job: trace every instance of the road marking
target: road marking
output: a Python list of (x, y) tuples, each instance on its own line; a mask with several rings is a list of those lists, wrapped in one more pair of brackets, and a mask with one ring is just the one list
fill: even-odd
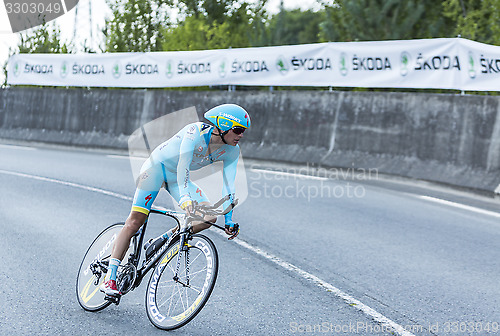
[(500, 183), (495, 190), (494, 192), (497, 194), (500, 194)]
[(0, 144), (0, 148), (12, 149), (27, 150), (36, 150), (36, 148), (32, 147), (23, 146), (11, 145)]
[[(296, 266), (283, 260), (276, 256), (248, 243), (236, 237), (233, 241), (239, 245), (263, 257), (287, 270), (292, 272), (326, 290), (342, 300), (349, 305), (360, 311), (382, 325), (386, 329), (393, 331), (399, 335), (410, 336), (416, 336), (400, 325), (374, 310), (365, 304), (346, 293), (329, 283), (308, 272), (303, 270)], [(222, 232), (216, 231), (220, 236), (227, 238), (226, 234)]]
[(109, 158), (122, 159), (139, 160), (143, 161), (147, 159), (147, 157), (138, 157), (132, 156), (114, 155), (105, 155)]
[(258, 173), (269, 174), (285, 176), (289, 176), (302, 179), (308, 179), (325, 181), (329, 178), (316, 176), (302, 174), (298, 173), (294, 173), (277, 171), (262, 169), (254, 168), (250, 168), (250, 171), (256, 172)]
[[(296, 266), (283, 260), (278, 257), (244, 241), (236, 237), (233, 242), (261, 256), (285, 269), (298, 275), (304, 279), (313, 283), (331, 293), (342, 300), (349, 305), (363, 313), (371, 318), (376, 322), (399, 335), (406, 336), (416, 336), (400, 325), (374, 310), (365, 304), (346, 293), (329, 283), (308, 272), (303, 270)], [(132, 198), (121, 194), (102, 189), (56, 179), (4, 170), (0, 170), (0, 173), (21, 177), (29, 178), (41, 181), (50, 182), (98, 193), (110, 196), (129, 201), (133, 200)], [(224, 233), (215, 231), (224, 237), (228, 237)]]
[(466, 205), (445, 200), (432, 197), (428, 196), (416, 196), (419, 198), (424, 200), (433, 202), (453, 207), (478, 213), (495, 217), (500, 218), (500, 213), (492, 211), (490, 211)]
[(49, 178), (35, 175), (20, 173), (11, 171), (1, 170), (0, 168), (0, 173), (21, 177), (29, 178), (41, 181), (50, 182), (72, 187), (103, 194), (132, 202), (133, 198), (128, 196), (127, 196), (116, 193), (102, 189), (83, 185), (71, 182)]

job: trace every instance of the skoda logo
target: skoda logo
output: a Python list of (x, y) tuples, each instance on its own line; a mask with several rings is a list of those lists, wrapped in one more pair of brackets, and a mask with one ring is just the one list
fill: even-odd
[(287, 74), (288, 70), (289, 72), (289, 67), (287, 66), (285, 57), (284, 57), (280, 55), (277, 60), (276, 62), (276, 66), (279, 72), (283, 75)]
[(226, 76), (226, 66), (227, 60), (224, 58), (223, 58), (218, 68), (218, 72), (220, 77), (223, 78)]
[(339, 68), (340, 72), (342, 76), (346, 76), (348, 71), (347, 66), (347, 56), (345, 53), (341, 53), (340, 57)]
[(64, 61), (61, 66), (60, 74), (61, 78), (65, 78), (68, 74), (68, 65), (66, 61)]
[(119, 63), (120, 62), (115, 62), (112, 69), (112, 73), (113, 77), (117, 79), (120, 78), (121, 74), (121, 67)]
[(404, 51), (403, 51), (400, 56), (400, 73), (402, 76), (406, 76), (408, 74), (411, 60), (410, 54), (408, 52)]
[(13, 72), (16, 77), (19, 76), (21, 71), (20, 70), (19, 62), (17, 62), (14, 64), (14, 68)]
[(167, 78), (172, 78), (173, 74), (172, 60), (168, 60), (166, 66), (166, 70), (165, 74)]
[(470, 78), (472, 78), (472, 79), (476, 77), (475, 63), (474, 59), (474, 55), (471, 50), (470, 52), (469, 50), (468, 56), (468, 60), (469, 68), (468, 73)]

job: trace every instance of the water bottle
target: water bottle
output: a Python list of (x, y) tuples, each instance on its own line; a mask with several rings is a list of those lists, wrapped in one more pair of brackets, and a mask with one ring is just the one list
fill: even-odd
[(154, 253), (154, 252), (158, 250), (161, 245), (169, 238), (168, 232), (154, 239), (150, 239), (144, 246), (144, 248), (146, 251), (146, 259), (149, 259)]

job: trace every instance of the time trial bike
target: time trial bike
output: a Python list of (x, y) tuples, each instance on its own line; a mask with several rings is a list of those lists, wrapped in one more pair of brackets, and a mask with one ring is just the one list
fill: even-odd
[[(218, 255), (214, 243), (204, 235), (191, 233), (191, 223), (204, 220), (204, 216), (218, 216), (226, 214), (236, 206), (237, 199), (225, 210), (218, 209), (230, 196), (226, 196), (212, 206), (200, 205), (195, 202), (190, 216), (171, 210), (151, 210), (150, 214), (158, 214), (172, 218), (176, 221), (177, 229), (174, 235), (168, 240), (162, 240), (163, 235), (145, 244), (146, 254), (139, 268), (139, 263), (148, 220), (132, 238), (122, 263), (117, 270), (117, 288), (124, 295), (138, 287), (149, 270), (154, 269), (147, 285), (145, 302), (148, 319), (159, 329), (172, 330), (183, 326), (193, 319), (202, 309), (210, 296), (215, 285), (218, 271)], [(107, 272), (113, 244), (125, 223), (116, 223), (103, 230), (95, 239), (88, 249), (79, 268), (76, 283), (76, 292), (79, 303), (84, 310), (98, 312), (113, 303), (118, 305), (121, 297), (105, 296), (99, 289)], [(214, 223), (205, 222), (219, 229), (225, 230), (225, 228)], [(238, 233), (239, 228), (235, 226), (233, 235), (229, 239), (234, 238)]]

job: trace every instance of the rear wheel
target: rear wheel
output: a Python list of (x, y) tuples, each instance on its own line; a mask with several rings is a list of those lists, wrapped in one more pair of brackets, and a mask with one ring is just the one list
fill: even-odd
[[(110, 305), (110, 301), (104, 299), (104, 294), (99, 291), (99, 287), (103, 283), (107, 270), (114, 242), (125, 223), (117, 223), (103, 230), (95, 239), (88, 249), (85, 255), (78, 271), (76, 286), (76, 292), (78, 301), (82, 308), (88, 311), (98, 311), (103, 309)], [(132, 237), (132, 240), (123, 260), (126, 263), (131, 253), (135, 250), (136, 242), (136, 237)], [(121, 265), (118, 270), (117, 279), (119, 279), (125, 266)]]
[[(218, 257), (216, 248), (210, 239), (205, 236), (195, 234), (185, 244), (185, 252), (180, 247), (179, 238), (173, 241), (158, 263), (149, 281), (146, 296), (146, 308), (148, 317), (153, 324), (160, 329), (169, 330), (181, 327), (193, 319), (201, 310), (210, 296), (215, 285), (218, 269)], [(179, 272), (176, 272), (179, 261)]]

